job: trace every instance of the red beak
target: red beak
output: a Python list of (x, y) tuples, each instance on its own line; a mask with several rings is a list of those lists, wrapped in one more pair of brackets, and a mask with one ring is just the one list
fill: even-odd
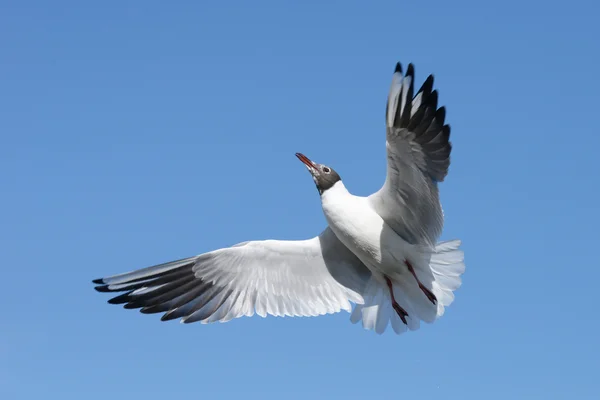
[(306, 165), (309, 169), (313, 169), (316, 170), (317, 168), (316, 164), (304, 155), (300, 153), (296, 153), (295, 155), (297, 156), (300, 161)]

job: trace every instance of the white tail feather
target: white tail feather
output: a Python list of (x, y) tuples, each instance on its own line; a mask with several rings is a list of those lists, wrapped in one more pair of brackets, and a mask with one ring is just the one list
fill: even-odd
[(364, 303), (355, 306), (350, 319), (353, 324), (361, 320), (364, 328), (382, 334), (390, 323), (395, 333), (400, 334), (410, 330), (418, 330), (421, 322), (432, 323), (443, 315), (445, 310), (454, 300), (454, 291), (460, 287), (462, 282), (461, 277), (465, 270), (464, 253), (459, 248), (461, 243), (459, 239), (438, 243), (425, 269), (415, 265), (415, 272), (423, 284), (434, 293), (437, 299), (437, 305), (432, 304), (418, 286), (413, 276), (409, 274), (400, 274), (393, 278), (394, 296), (398, 303), (408, 314), (406, 326), (401, 320), (393, 308), (389, 291), (385, 283), (373, 276), (366, 286), (363, 297)]

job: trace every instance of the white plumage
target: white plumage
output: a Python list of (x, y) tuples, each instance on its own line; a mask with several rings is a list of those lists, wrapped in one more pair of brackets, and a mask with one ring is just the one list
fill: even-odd
[(433, 77), (429, 76), (417, 94), (413, 96), (414, 68), (410, 64), (404, 77), (399, 63), (393, 76), (386, 112), (387, 175), (382, 189), (368, 197), (353, 196), (332, 168), (311, 161), (301, 154), (296, 154), (310, 171), (321, 196), (323, 211), (329, 226), (319, 235), (311, 239), (298, 241), (267, 240), (246, 242), (184, 259), (95, 280), (97, 290), (103, 292), (125, 292), (108, 302), (140, 309), (144, 313), (163, 313), (162, 320), (179, 319), (183, 322), (224, 322), (243, 316), (313, 316), (348, 311), (354, 324), (361, 321), (364, 328), (383, 334), (389, 324), (397, 334), (419, 328), (421, 321), (431, 323), (441, 316), (454, 299), (454, 291), (459, 288), (465, 268), (459, 240), (436, 243), (443, 227), (443, 213), (439, 200), (438, 185), (447, 175), (450, 159), (449, 126), (444, 124), (445, 108), (437, 108), (437, 92), (433, 90)]

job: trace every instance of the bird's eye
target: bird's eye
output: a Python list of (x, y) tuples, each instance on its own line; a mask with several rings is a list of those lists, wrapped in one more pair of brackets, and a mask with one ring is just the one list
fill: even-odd
[(330, 169), (327, 167), (323, 167), (323, 172), (328, 173), (330, 173)]

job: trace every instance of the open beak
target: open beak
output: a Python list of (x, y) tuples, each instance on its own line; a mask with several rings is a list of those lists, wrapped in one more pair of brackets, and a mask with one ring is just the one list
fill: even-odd
[(295, 154), (301, 162), (305, 164), (311, 173), (312, 174), (316, 173), (318, 170), (317, 165), (312, 161), (304, 155), (300, 153)]

